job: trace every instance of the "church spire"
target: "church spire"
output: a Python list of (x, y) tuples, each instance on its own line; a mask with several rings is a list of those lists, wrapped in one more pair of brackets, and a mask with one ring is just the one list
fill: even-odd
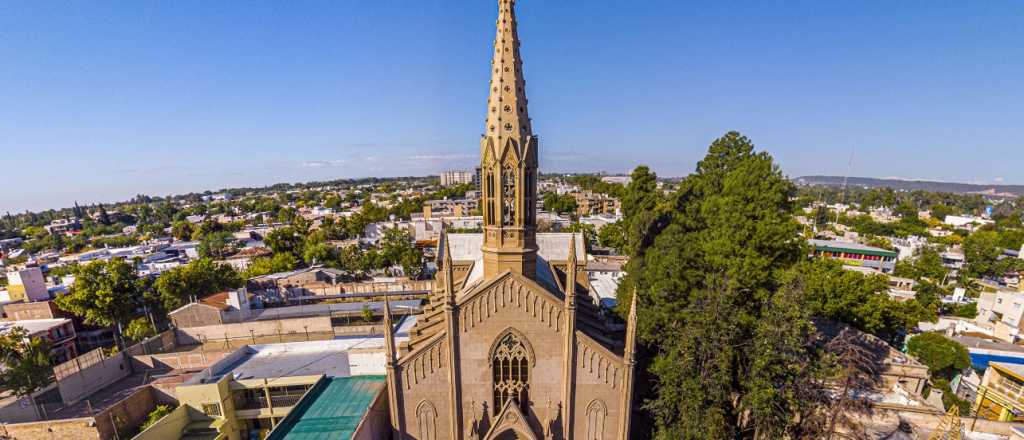
[(575, 396), (574, 392), (576, 383), (575, 373), (576, 369), (576, 286), (577, 275), (576, 234), (572, 233), (570, 238), (566, 269), (566, 275), (564, 289), (565, 294), (564, 307), (566, 316), (564, 332), (563, 391), (563, 440), (573, 440)]
[(481, 141), (481, 166), (484, 207), (484, 276), (490, 278), (508, 270), (533, 278), (536, 268), (535, 218), (536, 206), (537, 146), (539, 141), (533, 134), (527, 103), (514, 0), (499, 0), (499, 14), (496, 23), (497, 30), (491, 67), (491, 77), (484, 136)]
[(395, 433), (398, 438), (405, 438), (404, 425), (404, 415), (402, 414), (399, 389), (398, 362), (394, 337), (394, 331), (391, 316), (391, 310), (388, 296), (385, 293), (384, 300), (383, 321), (385, 344), (385, 362), (388, 393), (389, 395), (389, 410)]
[(623, 378), (623, 386), (621, 387), (620, 406), (623, 410), (620, 418), (619, 435), (619, 440), (628, 440), (631, 427), (633, 382), (634, 378), (636, 361), (637, 304), (638, 290), (634, 287), (626, 329), (624, 353), (624, 362), (625, 366)]
[(449, 382), (449, 412), (452, 416), (449, 421), (449, 439), (459, 439), (462, 431), (462, 415), (460, 410), (462, 406), (461, 387), (461, 368), (460, 368), (458, 318), (459, 313), (456, 293), (454, 285), (454, 263), (451, 253), (450, 238), (445, 227), (442, 225), (441, 239), (443, 243), (443, 252), (444, 304), (447, 335), (447, 347)]

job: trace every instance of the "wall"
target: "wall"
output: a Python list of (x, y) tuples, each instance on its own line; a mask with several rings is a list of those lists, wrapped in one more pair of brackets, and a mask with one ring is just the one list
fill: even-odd
[(96, 427), (102, 439), (115, 439), (115, 422), (117, 432), (116, 437), (123, 439), (137, 432), (139, 426), (148, 418), (148, 414), (154, 410), (156, 406), (155, 396), (151, 387), (147, 386), (139, 389), (133, 394), (95, 415)]
[(65, 403), (71, 403), (76, 402), (117, 381), (131, 374), (130, 365), (123, 352), (108, 358), (104, 356), (99, 349), (55, 367), (54, 371), (58, 381), (58, 386), (62, 398)]
[(130, 356), (139, 355), (145, 355), (164, 352), (174, 349), (178, 346), (174, 332), (169, 330), (145, 340), (135, 345), (129, 347), (125, 350)]
[(387, 390), (383, 389), (378, 395), (359, 424), (351, 439), (354, 440), (375, 440), (390, 437), (392, 433), (390, 425), (389, 414), (389, 409), (387, 397)]
[(80, 418), (74, 419), (29, 423), (1, 425), (0, 432), (12, 440), (64, 439), (85, 440), (101, 440), (100, 434), (92, 418)]
[(243, 323), (205, 326), (201, 327), (181, 328), (177, 330), (177, 337), (180, 344), (185, 345), (198, 344), (208, 340), (243, 338), (267, 336), (274, 336), (280, 334), (303, 334), (308, 331), (310, 333), (333, 333), (330, 317), (316, 317), (266, 321), (255, 321)]
[(60, 312), (52, 301), (40, 301), (42, 302), (20, 303), (14, 303), (8, 304), (3, 307), (4, 314), (6, 314), (8, 320), (14, 321), (19, 320), (48, 319), (63, 318), (63, 314)]
[(132, 439), (133, 440), (158, 440), (175, 439), (179, 438), (183, 430), (191, 421), (189, 414), (188, 407), (183, 405), (178, 407), (169, 414)]
[(189, 352), (173, 353), (153, 355), (146, 355), (132, 356), (132, 364), (134, 369), (145, 370), (193, 370), (206, 368), (222, 359), (232, 352), (228, 351), (200, 351), (198, 352)]
[(192, 303), (169, 314), (170, 319), (176, 328), (184, 328), (214, 325), (223, 323), (220, 310), (214, 307), (205, 304), (197, 303)]

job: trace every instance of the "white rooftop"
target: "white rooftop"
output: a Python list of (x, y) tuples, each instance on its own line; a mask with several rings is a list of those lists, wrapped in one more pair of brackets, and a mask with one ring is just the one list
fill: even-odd
[(29, 334), (33, 334), (44, 331), (47, 331), (52, 328), (71, 322), (71, 319), (36, 319), (38, 320), (0, 321), (0, 334), (6, 333), (16, 327), (24, 328)]

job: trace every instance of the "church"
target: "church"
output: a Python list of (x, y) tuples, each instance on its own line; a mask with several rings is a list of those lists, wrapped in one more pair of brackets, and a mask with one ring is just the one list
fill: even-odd
[(608, 440), (629, 438), (635, 347), (635, 300), (624, 332), (611, 330), (590, 290), (586, 275), (586, 247), (582, 235), (569, 233), (537, 233), (538, 138), (533, 132), (528, 110), (514, 0), (500, 0), (485, 126), (480, 145), (483, 234), (442, 234), (438, 247), (439, 270), (429, 303), (411, 331), (409, 340), (397, 347), (390, 331), (386, 339), (387, 385), (393, 438), (404, 440), (550, 440)]

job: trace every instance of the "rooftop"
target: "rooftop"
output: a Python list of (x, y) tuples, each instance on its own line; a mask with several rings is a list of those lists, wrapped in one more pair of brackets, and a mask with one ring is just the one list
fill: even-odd
[(25, 320), (0, 322), (0, 335), (16, 327), (22, 327), (30, 334), (34, 334), (40, 332), (45, 331), (72, 321), (69, 319), (39, 319), (35, 320)]
[(809, 239), (809, 243), (820, 250), (850, 251), (872, 255), (889, 256), (898, 256), (897, 252), (885, 249), (865, 245), (859, 243), (827, 240)]
[(348, 438), (352, 437), (370, 406), (385, 386), (385, 376), (359, 376), (355, 377), (335, 378), (324, 381), (309, 391), (299, 404), (277, 427), (269, 436), (267, 440), (320, 440)]

